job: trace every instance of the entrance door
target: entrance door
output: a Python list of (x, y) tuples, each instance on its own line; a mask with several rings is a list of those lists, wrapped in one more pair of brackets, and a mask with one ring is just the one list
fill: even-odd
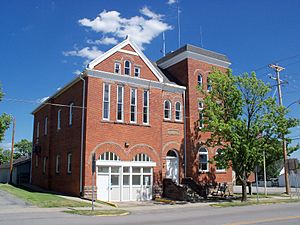
[(109, 174), (99, 174), (97, 178), (97, 199), (99, 199), (105, 201), (109, 201)]
[(177, 153), (173, 150), (169, 150), (171, 151), (168, 151), (166, 159), (167, 170), (166, 173), (166, 178), (170, 178), (171, 179), (177, 183), (179, 182), (179, 178), (178, 163), (178, 158)]

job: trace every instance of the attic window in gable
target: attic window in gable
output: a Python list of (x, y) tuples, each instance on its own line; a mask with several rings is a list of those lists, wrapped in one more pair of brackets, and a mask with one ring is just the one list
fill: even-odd
[(130, 75), (131, 73), (131, 62), (127, 60), (124, 62), (124, 74), (126, 75)]
[(134, 76), (136, 77), (140, 77), (140, 67), (135, 66), (134, 69)]
[(114, 73), (119, 74), (121, 73), (121, 64), (119, 62), (115, 62), (114, 67)]

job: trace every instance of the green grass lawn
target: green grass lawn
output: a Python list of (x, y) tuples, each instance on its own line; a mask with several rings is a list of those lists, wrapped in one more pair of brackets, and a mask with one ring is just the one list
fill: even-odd
[(63, 198), (58, 195), (45, 193), (35, 192), (28, 191), (20, 188), (15, 187), (11, 185), (5, 184), (0, 184), (0, 190), (6, 191), (7, 192), (33, 205), (35, 205), (39, 207), (47, 208), (58, 207), (87, 207), (92, 205), (89, 203), (71, 200)]
[(66, 213), (81, 215), (92, 216), (115, 216), (126, 215), (130, 213), (124, 210), (114, 209), (112, 210), (93, 210), (95, 211), (89, 210), (70, 210), (62, 211)]

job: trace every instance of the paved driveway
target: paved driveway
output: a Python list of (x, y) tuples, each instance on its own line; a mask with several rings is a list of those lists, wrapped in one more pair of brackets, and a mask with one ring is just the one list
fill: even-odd
[(24, 208), (28, 207), (30, 205), (23, 201), (11, 195), (6, 192), (0, 190), (0, 211), (11, 209)]

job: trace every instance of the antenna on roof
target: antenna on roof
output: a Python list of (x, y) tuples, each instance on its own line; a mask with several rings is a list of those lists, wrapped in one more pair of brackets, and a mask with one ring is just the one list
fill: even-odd
[(161, 52), (162, 52), (164, 57), (166, 54), (166, 43), (165, 36), (165, 32), (163, 32), (162, 35), (162, 42), (163, 40)]
[(202, 27), (200, 24), (200, 42), (201, 48), (203, 48), (203, 44), (202, 33)]
[(178, 48), (180, 48), (181, 44), (181, 36), (180, 21), (180, 11), (179, 4), (179, 0), (177, 0), (177, 19), (178, 33)]

